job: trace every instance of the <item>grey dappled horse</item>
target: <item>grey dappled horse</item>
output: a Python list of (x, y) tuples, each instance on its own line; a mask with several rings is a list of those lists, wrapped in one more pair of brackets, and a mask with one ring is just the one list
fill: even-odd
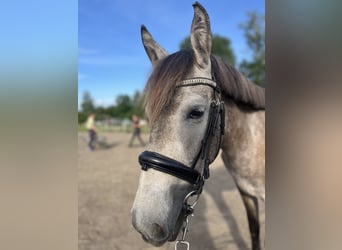
[(180, 51), (170, 55), (156, 42), (143, 25), (141, 30), (142, 38), (145, 49), (153, 65), (153, 70), (146, 87), (146, 113), (151, 125), (150, 139), (146, 151), (139, 156), (139, 161), (142, 167), (138, 188), (132, 210), (132, 224), (142, 236), (144, 240), (156, 246), (161, 246), (167, 241), (175, 240), (188, 214), (192, 214), (192, 206), (187, 204), (188, 196), (200, 196), (205, 179), (209, 177), (209, 165), (216, 157), (220, 148), (222, 149), (222, 160), (233, 177), (246, 208), (252, 242), (252, 250), (263, 249), (264, 240), (260, 239), (260, 231), (264, 233), (264, 223), (260, 224), (259, 207), (265, 205), (265, 90), (251, 83), (235, 69), (216, 56), (211, 55), (211, 32), (208, 14), (197, 1), (194, 5), (194, 16), (191, 28), (191, 41), (192, 49)]

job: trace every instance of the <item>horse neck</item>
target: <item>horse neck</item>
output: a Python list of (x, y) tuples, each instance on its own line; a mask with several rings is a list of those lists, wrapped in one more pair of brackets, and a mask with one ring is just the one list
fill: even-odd
[(257, 147), (257, 144), (260, 144), (260, 139), (264, 138), (265, 115), (265, 111), (256, 111), (249, 108), (245, 106), (241, 106), (236, 104), (230, 99), (226, 98), (225, 103), (226, 110), (225, 133), (222, 144), (223, 151), (230, 152), (235, 155), (239, 151), (244, 151), (248, 150), (252, 147)]

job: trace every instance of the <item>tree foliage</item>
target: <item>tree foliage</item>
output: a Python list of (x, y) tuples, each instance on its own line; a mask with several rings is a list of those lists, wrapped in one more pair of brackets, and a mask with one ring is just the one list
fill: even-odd
[[(228, 63), (232, 65), (235, 65), (235, 56), (231, 47), (231, 42), (229, 39), (219, 35), (213, 35), (212, 40), (212, 53), (221, 57)], [(187, 49), (191, 48), (191, 43), (190, 38), (188, 35), (180, 44), (180, 49)]]
[(94, 112), (95, 108), (93, 101), (93, 99), (91, 97), (90, 93), (87, 91), (85, 91), (83, 95), (83, 97), (81, 105), (82, 112), (85, 114), (88, 114)]
[(246, 23), (240, 24), (240, 28), (243, 29), (248, 48), (252, 51), (252, 58), (249, 60), (243, 60), (239, 67), (241, 72), (249, 78), (250, 80), (259, 85), (265, 85), (265, 17), (257, 14), (256, 12), (247, 12), (248, 19)]
[(144, 95), (140, 91), (136, 91), (132, 97), (126, 94), (123, 94), (116, 97), (115, 104), (108, 107), (104, 107), (100, 106), (99, 107), (95, 107), (89, 92), (85, 92), (81, 105), (82, 110), (78, 112), (78, 122), (83, 123), (85, 122), (89, 113), (96, 113), (96, 120), (104, 120), (110, 118), (130, 118), (134, 114), (143, 117), (144, 115), (144, 109), (143, 105), (144, 101)]
[(129, 116), (131, 114), (129, 114), (133, 107), (131, 99), (129, 95), (119, 95), (116, 100), (116, 112), (118, 116), (123, 117)]
[(87, 118), (87, 115), (83, 112), (82, 111), (80, 112), (79, 110), (78, 115), (78, 123), (82, 123), (86, 122)]

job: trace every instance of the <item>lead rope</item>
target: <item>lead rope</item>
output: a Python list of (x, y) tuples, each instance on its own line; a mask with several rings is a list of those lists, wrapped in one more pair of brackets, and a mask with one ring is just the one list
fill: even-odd
[[(186, 250), (189, 250), (190, 248), (190, 244), (189, 242), (185, 240), (187, 233), (189, 230), (189, 215), (194, 216), (193, 212), (194, 210), (195, 205), (196, 205), (199, 198), (200, 192), (199, 194), (197, 190), (193, 191), (192, 191), (184, 198), (185, 214), (185, 219), (183, 223), (182, 231), (183, 231), (182, 237), (181, 239), (176, 241), (175, 246), (175, 250), (178, 250), (179, 245), (183, 245), (186, 246)], [(196, 195), (196, 197), (194, 201), (191, 205), (189, 204), (188, 203), (188, 199), (192, 196), (193, 196)]]

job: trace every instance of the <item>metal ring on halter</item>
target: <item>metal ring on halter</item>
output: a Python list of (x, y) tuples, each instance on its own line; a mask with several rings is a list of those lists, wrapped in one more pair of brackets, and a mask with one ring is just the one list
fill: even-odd
[[(191, 208), (195, 208), (194, 207), (197, 203), (199, 199), (199, 195), (200, 196), (197, 191), (198, 190), (194, 190), (190, 192), (189, 192), (184, 199), (184, 204), (190, 206)], [(187, 203), (188, 199), (194, 195), (196, 195), (197, 196), (195, 200), (191, 205)]]

